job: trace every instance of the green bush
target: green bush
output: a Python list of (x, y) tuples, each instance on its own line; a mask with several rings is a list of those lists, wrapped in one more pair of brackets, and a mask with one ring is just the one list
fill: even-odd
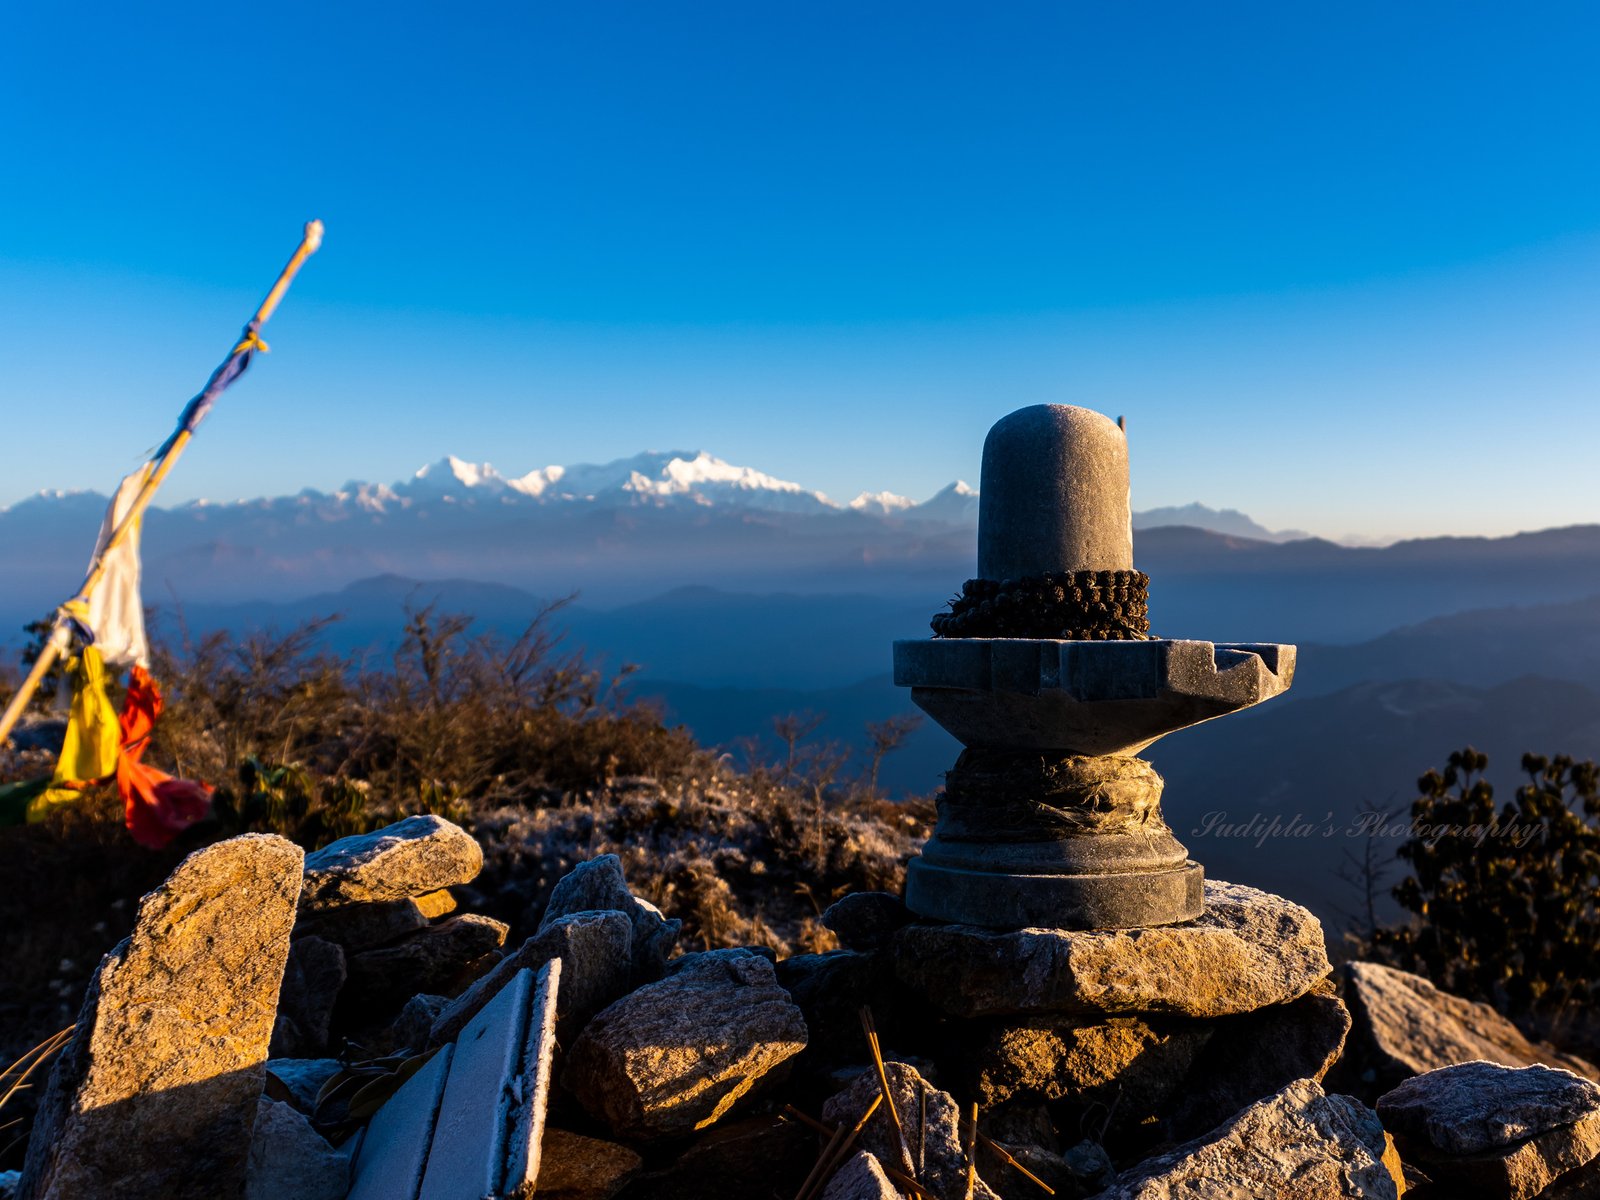
[(1448, 991), (1489, 1002), (1510, 1013), (1547, 1013), (1576, 1005), (1586, 1009), (1600, 997), (1600, 769), (1593, 762), (1525, 755), (1521, 764), (1529, 780), (1517, 789), (1514, 800), (1497, 808), (1492, 787), (1484, 777), (1488, 757), (1470, 748), (1451, 754), (1443, 772), (1430, 771), (1419, 780), (1411, 835), (1399, 852), (1411, 873), (1393, 889), (1396, 900), (1415, 917), (1408, 925), (1378, 930), (1374, 946), (1393, 962), (1424, 973)]

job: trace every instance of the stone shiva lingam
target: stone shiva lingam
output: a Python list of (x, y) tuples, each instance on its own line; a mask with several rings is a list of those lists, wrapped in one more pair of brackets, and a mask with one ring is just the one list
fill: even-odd
[(1127, 441), (1120, 424), (1083, 407), (1040, 405), (1017, 410), (991, 427), (982, 454), (977, 575), (933, 622), (934, 638), (894, 643), (894, 682), (912, 689), (912, 700), (966, 747), (947, 777), (934, 833), (907, 871), (906, 904), (923, 918), (993, 928), (1127, 929), (1189, 921), (1203, 912), (1202, 874), (1161, 816), (1162, 778), (1138, 754), (1165, 734), (1269, 700), (1291, 686), (1296, 647), (1158, 639), (1149, 636), (1147, 576), (1133, 569)]

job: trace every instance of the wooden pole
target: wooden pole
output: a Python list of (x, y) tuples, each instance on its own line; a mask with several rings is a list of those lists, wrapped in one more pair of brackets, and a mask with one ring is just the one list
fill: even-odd
[[(163, 481), (192, 438), (193, 429), (181, 428), (176, 432), (151, 470), (123, 518), (115, 527), (105, 546), (95, 560), (73, 601), (86, 601), (103, 578), (109, 554), (123, 542), (137, 525)], [(50, 667), (66, 648), (70, 638), (68, 622), (58, 610), (51, 632), (27, 676), (0, 718), (0, 746), (5, 743)], [(305, 226), (301, 241), (246, 327), (256, 331), (269, 320), (305, 260), (320, 247), (324, 230), (321, 221), (313, 220)], [(244, 345), (240, 343), (229, 353), (230, 360)]]

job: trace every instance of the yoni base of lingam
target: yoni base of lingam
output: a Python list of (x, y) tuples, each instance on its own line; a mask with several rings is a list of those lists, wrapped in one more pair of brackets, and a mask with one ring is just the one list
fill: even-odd
[(935, 832), (908, 870), (906, 903), (923, 918), (993, 928), (1109, 929), (1171, 924), (1196, 919), (1203, 910), (1203, 874), (1161, 816), (1162, 779), (1138, 754), (1162, 736), (1267, 700), (1291, 686), (1295, 659), (1294, 646), (1169, 640), (1150, 635), (1148, 577), (1134, 569), (1127, 439), (1119, 423), (1086, 408), (1040, 404), (1016, 411), (992, 426), (983, 450), (977, 575), (933, 622), (933, 638), (894, 643), (895, 683), (912, 688), (912, 700), (966, 747), (945, 780)]

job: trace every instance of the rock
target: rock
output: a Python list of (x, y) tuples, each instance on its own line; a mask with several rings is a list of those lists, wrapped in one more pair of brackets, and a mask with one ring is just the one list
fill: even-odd
[(396, 1048), (405, 1047), (417, 1053), (429, 1047), (431, 1030), (441, 1014), (452, 1002), (448, 997), (427, 993), (421, 993), (411, 997), (402, 1008), (392, 1027), (392, 1041)]
[(1270, 1197), (1281, 1200), (1397, 1200), (1398, 1188), (1383, 1160), (1386, 1147), (1384, 1131), (1372, 1111), (1348, 1097), (1326, 1095), (1316, 1082), (1303, 1079), (1246, 1109), (1224, 1125), (1165, 1154), (1143, 1161), (1096, 1200), (1177, 1200), (1190, 1197)]
[(161, 886), (141, 899), (134, 932), (103, 959), (85, 996), (75, 1032), (55, 1063), (35, 1119), (20, 1195), (23, 1200), (53, 1200), (105, 1196), (128, 1200), (209, 1200), (242, 1193), (276, 1007), (299, 893), (303, 853), (281, 836), (249, 835), (213, 845), (188, 856)]
[(1059, 1152), (1062, 1148), (1060, 1133), (1048, 1107), (1042, 1102), (1014, 1101), (981, 1110), (979, 1126), (981, 1132), (992, 1140), (1010, 1145), (1017, 1144), (1038, 1146), (1052, 1152)]
[(822, 1200), (901, 1200), (901, 1193), (889, 1180), (877, 1158), (867, 1151), (859, 1151), (834, 1174), (822, 1194)]
[[(1034, 1179), (1043, 1182), (1055, 1195), (1069, 1197), (1082, 1194), (1081, 1181), (1061, 1156), (1036, 1145), (1024, 1143), (1006, 1143), (997, 1141), (998, 1149), (980, 1145), (978, 1149), (979, 1168), (985, 1179), (989, 1180), (1002, 1197), (1038, 1197), (1043, 1195)], [(1023, 1170), (1034, 1178), (1029, 1179)]]
[(895, 935), (892, 951), (899, 977), (949, 1015), (1140, 1013), (1214, 1017), (1244, 1013), (1297, 999), (1330, 973), (1320, 924), (1310, 912), (1272, 893), (1207, 879), (1205, 915), (1187, 924), (1144, 929), (1079, 931), (1039, 928), (1008, 932), (953, 925), (912, 924)]
[(656, 907), (633, 896), (627, 886), (618, 855), (606, 854), (576, 866), (556, 884), (539, 924), (539, 933), (563, 917), (585, 911), (617, 911), (629, 916), (632, 923), (632, 961), (636, 980), (653, 980), (659, 978), (676, 944), (682, 925), (681, 921), (666, 919)]
[(867, 1048), (858, 1012), (865, 1005), (875, 1013), (883, 1046), (899, 1049), (927, 1041), (925, 1006), (913, 1002), (895, 977), (892, 965), (883, 954), (841, 950), (820, 954), (794, 955), (775, 964), (777, 979), (800, 1008), (811, 1033), (807, 1049), (795, 1065), (797, 1070), (825, 1074), (842, 1065), (866, 1063)]
[(259, 1105), (249, 1156), (245, 1200), (344, 1200), (349, 1186), (350, 1158), (332, 1146), (313, 1128), (307, 1118), (288, 1104), (262, 1099)]
[(461, 828), (435, 815), (413, 816), (373, 832), (343, 838), (306, 857), (303, 903), (309, 911), (351, 903), (408, 899), (473, 880), (483, 866), (482, 850), (473, 838)]
[[(892, 1099), (911, 1151), (922, 1156), (917, 1178), (938, 1200), (965, 1200), (968, 1163), (963, 1148), (960, 1113), (953, 1097), (928, 1083), (913, 1067), (894, 1061), (884, 1064)], [(853, 1127), (880, 1093), (881, 1086), (875, 1072), (863, 1075), (824, 1105), (823, 1120), (833, 1125)], [(858, 1144), (883, 1162), (903, 1171), (904, 1155), (886, 1110), (881, 1107), (862, 1129)], [(997, 1195), (980, 1176), (971, 1195), (976, 1200), (998, 1200)]]
[(1538, 1194), (1538, 1200), (1591, 1200), (1600, 1195), (1600, 1158), (1596, 1158), (1584, 1166), (1561, 1176)]
[(1321, 1083), (1341, 1055), (1351, 1023), (1348, 1011), (1333, 990), (1329, 980), (1300, 999), (1245, 1015), (1221, 1019), (1211, 1024), (1212, 1037), (1183, 1081), (1166, 1129), (1173, 1140), (1185, 1140), (1209, 1130), (1256, 1101), (1271, 1095), (1303, 1077)]
[(1600, 1111), (1600, 1085), (1566, 1071), (1539, 1066), (1516, 1069), (1488, 1062), (1472, 1062), (1439, 1069), (1407, 1080), (1378, 1100), (1377, 1109), (1386, 1129), (1399, 1136), (1424, 1143), (1441, 1153), (1461, 1155), (1502, 1147), (1563, 1126), (1573, 1125)]
[(386, 945), (426, 926), (429, 920), (417, 902), (410, 899), (347, 904), (302, 914), (296, 928), (296, 937), (314, 936), (338, 944), (349, 954)]
[(325, 1083), (344, 1068), (344, 1064), (333, 1058), (299, 1059), (286, 1058), (272, 1058), (267, 1061), (267, 1072), (281, 1084), (289, 1103), (310, 1117), (315, 1114), (317, 1096)]
[(456, 910), (458, 906), (455, 898), (449, 890), (442, 889), (415, 898), (415, 903), (426, 919), (431, 920), (448, 915)]
[(1515, 1026), (1489, 1006), (1449, 994), (1422, 977), (1376, 963), (1354, 962), (1345, 967), (1346, 996), (1354, 1023), (1350, 1039), (1349, 1072), (1375, 1094), (1388, 1091), (1407, 1077), (1455, 1064), (1481, 1060), (1517, 1067), (1541, 1064), (1564, 1068), (1592, 1079), (1598, 1077), (1594, 1065), (1530, 1041)]
[(862, 892), (848, 894), (830, 906), (822, 915), (822, 924), (835, 933), (845, 948), (858, 951), (878, 950), (886, 946), (895, 932), (914, 921), (915, 917), (897, 896), (882, 892)]
[(552, 921), (514, 953), (503, 959), (440, 1012), (429, 1035), (430, 1045), (449, 1041), (521, 969), (537, 970), (556, 957), (563, 961), (558, 1020), (558, 1041), (569, 1046), (592, 1017), (627, 991), (631, 973), (632, 923), (628, 915), (612, 911), (574, 913)]
[(1111, 1158), (1103, 1146), (1095, 1142), (1082, 1141), (1068, 1149), (1062, 1158), (1069, 1172), (1079, 1183), (1081, 1190), (1087, 1193), (1097, 1192), (1113, 1182), (1116, 1174)]
[(494, 953), (503, 943), (508, 928), (504, 923), (476, 914), (464, 914), (427, 927), (390, 946), (363, 952), (352, 957), (343, 1013), (361, 1009), (370, 1018), (395, 1012), (411, 995), (421, 992), (454, 995), (486, 956)]
[(536, 1195), (544, 1200), (610, 1200), (642, 1167), (642, 1159), (632, 1151), (620, 1145), (547, 1126), (544, 1133)]
[(1566, 1071), (1540, 1066), (1513, 1068), (1485, 1061), (1448, 1066), (1407, 1080), (1379, 1100), (1379, 1116), (1396, 1137), (1403, 1158), (1436, 1181), (1472, 1195), (1523, 1198), (1537, 1196), (1558, 1177), (1593, 1161), (1600, 1153), (1600, 1085)]
[(293, 940), (279, 996), (277, 1016), (270, 1051), (276, 1057), (312, 1057), (322, 1054), (329, 1047), (334, 1009), (347, 977), (346, 956), (340, 946), (314, 935)]
[(732, 1121), (708, 1132), (666, 1168), (638, 1176), (620, 1193), (619, 1200), (697, 1200), (796, 1195), (818, 1157), (819, 1147), (814, 1134), (798, 1125), (769, 1115)]
[(1115, 1098), (1118, 1119), (1136, 1124), (1156, 1111), (1183, 1083), (1186, 1074), (1213, 1032), (1206, 1023), (1121, 1017), (1091, 1024), (1066, 1020), (995, 1024), (973, 1039), (971, 1093), (985, 1109), (1015, 1097), (1052, 1101), (1067, 1098), (1108, 1103)]
[(592, 1019), (569, 1053), (563, 1082), (587, 1110), (621, 1136), (642, 1139), (686, 1134), (709, 1127), (725, 1116), (765, 1078), (804, 1048), (808, 1033), (800, 1011), (777, 984), (771, 963), (756, 954), (708, 954), (684, 970), (623, 997)]

